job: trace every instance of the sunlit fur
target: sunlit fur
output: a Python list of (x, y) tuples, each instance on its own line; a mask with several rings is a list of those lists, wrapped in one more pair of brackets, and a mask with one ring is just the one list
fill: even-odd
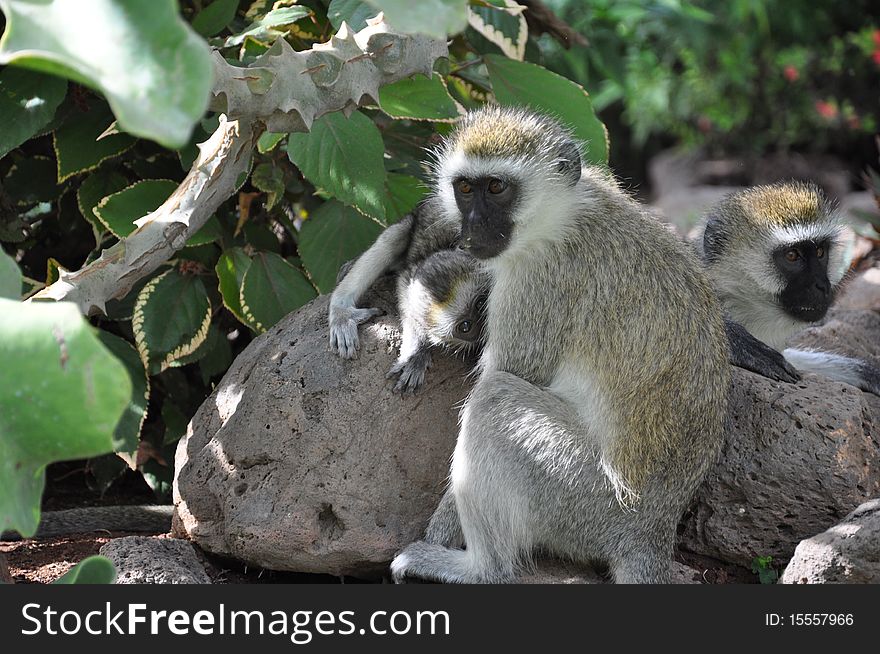
[[(449, 216), (461, 219), (449, 186), (459, 176), (509, 177), (521, 195), (513, 216), (510, 246), (485, 264), (493, 279), (487, 307), (487, 335), (478, 379), (462, 410), (460, 430), (450, 474), (450, 490), (432, 520), (425, 540), (405, 548), (391, 564), (394, 578), (425, 577), (447, 582), (511, 582), (536, 549), (579, 561), (604, 560), (619, 583), (668, 582), (676, 522), (720, 448), (729, 387), (726, 341), (718, 303), (693, 254), (620, 189), (608, 173), (590, 166), (565, 169), (565, 162), (579, 161), (577, 143), (553, 121), (522, 110), (488, 108), (469, 115), (440, 150), (435, 170), (436, 194)], [(451, 549), (463, 536), (466, 550)], [(460, 519), (461, 532), (453, 527), (456, 513)]]

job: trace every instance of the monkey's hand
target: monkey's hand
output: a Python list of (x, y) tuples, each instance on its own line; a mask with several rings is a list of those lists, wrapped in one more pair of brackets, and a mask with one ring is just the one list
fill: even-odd
[(880, 369), (872, 365), (865, 362), (860, 362), (859, 370), (860, 382), (857, 386), (862, 390), (880, 396)]
[(346, 360), (355, 358), (360, 347), (358, 331), (358, 326), (364, 322), (383, 313), (381, 309), (375, 308), (360, 308), (335, 305), (331, 304), (329, 311), (330, 343), (331, 350)]
[(393, 392), (398, 393), (414, 394), (424, 382), (427, 370), (431, 364), (431, 355), (427, 349), (419, 349), (409, 357), (398, 359), (386, 375), (386, 380), (398, 376)]
[(783, 354), (759, 340), (738, 323), (725, 317), (725, 327), (729, 341), (730, 353), (730, 364), (745, 369), (771, 379), (788, 383), (793, 383), (801, 379), (799, 371), (787, 361)]

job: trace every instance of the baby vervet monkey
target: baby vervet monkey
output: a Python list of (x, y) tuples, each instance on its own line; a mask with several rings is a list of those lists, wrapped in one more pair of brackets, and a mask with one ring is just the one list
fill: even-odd
[(394, 391), (413, 393), (423, 384), (426, 371), (431, 363), (431, 348), (438, 345), (459, 353), (479, 345), (484, 321), (484, 306), (488, 277), (475, 257), (458, 248), (460, 228), (457, 223), (448, 220), (435, 199), (429, 199), (400, 221), (386, 229), (372, 246), (349, 267), (342, 270), (330, 302), (329, 317), (331, 349), (344, 358), (354, 358), (359, 348), (358, 325), (382, 312), (374, 308), (356, 308), (356, 302), (382, 274), (388, 271), (398, 271), (397, 294), (401, 323), (401, 352), (387, 376), (397, 378)]
[[(479, 379), (464, 405), (447, 495), (431, 522), (449, 526), (406, 548), (392, 562), (393, 578), (421, 577), (448, 582), (511, 582), (536, 550), (583, 562), (606, 561), (617, 582), (667, 582), (677, 521), (720, 448), (730, 383), (726, 339), (719, 304), (693, 252), (653, 220), (605, 171), (581, 164), (580, 145), (555, 120), (523, 110), (487, 107), (466, 116), (439, 151), (435, 173), (435, 198), (448, 222), (460, 225), (462, 247), (483, 263), (490, 276), (485, 344), (479, 363)], [(466, 550), (452, 547), (462, 535)]]
[(848, 268), (841, 218), (818, 186), (798, 181), (749, 188), (732, 194), (710, 210), (695, 239), (695, 244), (718, 295), (728, 315), (757, 338), (777, 350), (797, 369), (818, 374), (853, 385), (863, 390), (880, 395), (880, 370), (865, 361), (830, 353), (785, 347), (791, 336), (824, 318), (835, 299)]

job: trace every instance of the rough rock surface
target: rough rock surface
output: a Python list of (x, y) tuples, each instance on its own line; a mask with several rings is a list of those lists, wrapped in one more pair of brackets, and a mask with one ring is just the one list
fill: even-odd
[[(381, 284), (370, 304), (390, 312), (362, 328), (361, 358), (345, 362), (328, 351), (325, 296), (287, 317), (246, 349), (196, 415), (177, 452), (175, 490), (175, 533), (191, 538), (204, 549), (270, 569), (367, 576), (382, 572), (397, 549), (420, 537), (442, 491), (457, 430), (457, 407), (466, 395), (468, 364), (437, 354), (425, 387), (417, 397), (396, 397), (384, 375), (394, 358), (399, 338), (390, 283)], [(796, 385), (777, 383), (737, 369), (731, 410), (732, 426), (722, 458), (705, 483), (680, 529), (684, 547), (696, 553), (748, 566), (754, 556), (771, 554), (780, 564), (788, 560), (798, 542), (835, 524), (853, 507), (880, 493), (880, 399), (846, 385), (809, 375)], [(854, 355), (880, 357), (880, 306), (845, 298), (829, 323), (804, 335), (805, 343)]]
[(130, 536), (112, 540), (100, 548), (100, 553), (113, 561), (117, 570), (117, 584), (210, 584), (211, 580), (191, 543), (181, 539), (155, 538)]
[(207, 551), (231, 555), (250, 564), (278, 570), (367, 576), (384, 570), (397, 549), (420, 537), (442, 493), (457, 432), (458, 406), (466, 396), (468, 363), (437, 354), (419, 395), (401, 397), (391, 393), (393, 383), (384, 376), (394, 360), (399, 344), (394, 294), (389, 279), (362, 305), (380, 307), (390, 313), (361, 327), (361, 357), (347, 362), (328, 351), (327, 297), (321, 297), (286, 318), (247, 347), (197, 414), (177, 449), (175, 493), (177, 508), (176, 533), (187, 535)]
[(779, 581), (784, 584), (815, 583), (880, 583), (880, 499), (875, 499), (861, 505), (841, 522), (822, 533), (801, 542), (797, 547), (794, 555)]
[[(733, 424), (720, 460), (703, 485), (690, 512), (681, 525), (681, 546), (695, 552), (748, 566), (754, 556), (772, 555), (777, 563), (789, 560), (797, 543), (840, 521), (853, 507), (880, 493), (880, 397), (815, 375), (806, 375), (798, 384), (777, 383), (737, 369), (730, 416)], [(880, 293), (870, 287), (877, 267), (852, 284), (824, 325), (805, 330), (792, 345), (860, 357), (880, 366)], [(873, 291), (873, 311), (846, 308), (852, 306), (865, 306)]]

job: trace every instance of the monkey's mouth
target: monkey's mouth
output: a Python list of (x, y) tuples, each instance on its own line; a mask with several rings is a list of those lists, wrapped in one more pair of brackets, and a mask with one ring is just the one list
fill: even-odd
[(813, 322), (823, 319), (827, 313), (828, 309), (828, 305), (822, 305), (818, 306), (803, 306), (785, 307), (788, 314), (797, 319), (806, 322)]

